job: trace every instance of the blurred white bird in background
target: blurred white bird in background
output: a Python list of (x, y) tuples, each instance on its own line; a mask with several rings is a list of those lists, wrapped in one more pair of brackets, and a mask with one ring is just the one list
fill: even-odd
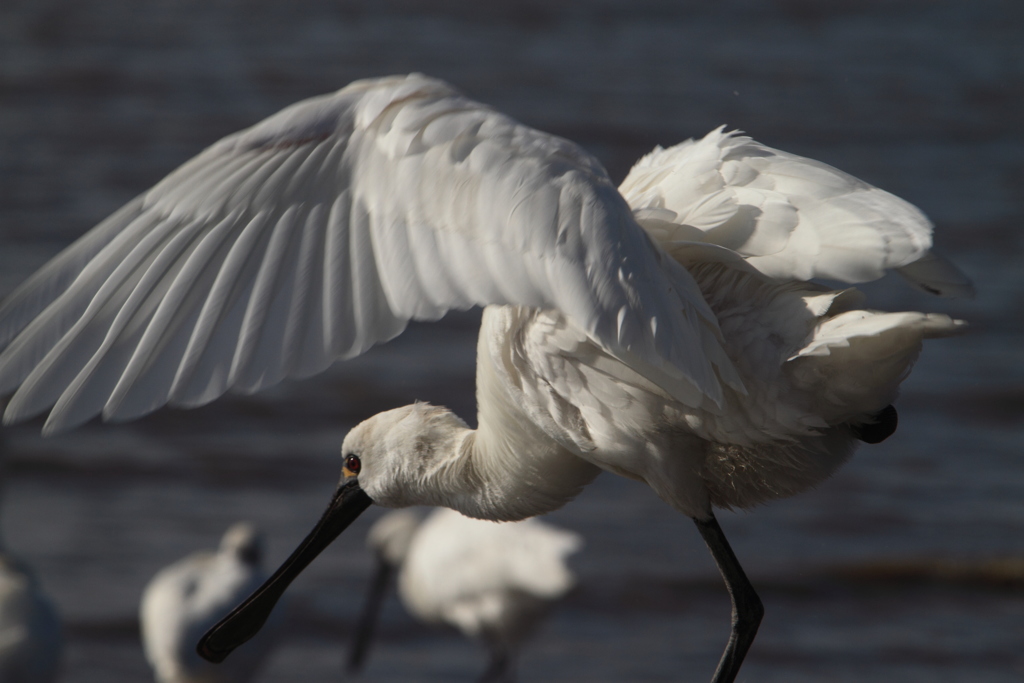
[(711, 510), (744, 507), (801, 492), (829, 477), (852, 453), (858, 441), (878, 442), (896, 429), (894, 398), (926, 339), (951, 334), (963, 325), (945, 315), (867, 310), (856, 290), (829, 290), (809, 278), (865, 282), (894, 269), (916, 286), (941, 295), (970, 295), (970, 282), (931, 249), (931, 224), (915, 206), (835, 169), (722, 131), (644, 157), (617, 191), (596, 159), (571, 142), (528, 128), (433, 79), (415, 75), (355, 82), (341, 91), (295, 104), (255, 126), (216, 143), (103, 222), (29, 279), (0, 308), (0, 393), (16, 390), (4, 415), (9, 424), (52, 408), (43, 431), (65, 430), (96, 416), (127, 420), (167, 404), (196, 407), (230, 390), (250, 393), (288, 377), (305, 377), (399, 334), (410, 320), (435, 320), (449, 310), (485, 305), (478, 349), (476, 431), (445, 409), (418, 404), (379, 414), (351, 430), (342, 447), (346, 478), (317, 529), (263, 590), (202, 643), (203, 655), (217, 661), (256, 630), (289, 581), (369, 504), (448, 506), (470, 516), (499, 520), (521, 519), (563, 506), (603, 469), (645, 482), (666, 502), (695, 520), (733, 595), (734, 628), (714, 680), (733, 681), (763, 611)]
[(52, 603), (44, 593), (32, 569), (6, 551), (0, 551), (0, 680), (4, 683), (50, 683), (56, 680), (59, 672), (62, 647), (62, 631), (59, 617)]
[(153, 670), (157, 683), (242, 683), (251, 679), (271, 652), (280, 622), (280, 615), (275, 615), (273, 622), (259, 637), (239, 650), (231, 662), (216, 666), (200, 658), (195, 647), (201, 635), (257, 588), (269, 576), (262, 568), (263, 538), (251, 523), (241, 522), (229, 528), (223, 536), (218, 550), (196, 552), (160, 570), (146, 586), (140, 603), (140, 624), (145, 656)]
[(364, 664), (389, 576), (397, 570), (398, 593), (407, 611), (424, 622), (453, 627), (467, 637), (482, 642), (490, 653), (489, 665), (479, 680), (483, 683), (514, 681), (514, 662), (523, 643), (536, 632), (553, 604), (565, 596), (575, 584), (575, 577), (567, 565), (567, 558), (581, 548), (584, 542), (578, 534), (532, 519), (511, 523), (501, 523), (472, 519), (445, 508), (437, 508), (422, 523), (418, 515), (408, 510), (395, 511), (379, 519), (368, 532), (367, 544), (378, 559), (378, 568), (350, 651), (349, 672), (359, 672)]

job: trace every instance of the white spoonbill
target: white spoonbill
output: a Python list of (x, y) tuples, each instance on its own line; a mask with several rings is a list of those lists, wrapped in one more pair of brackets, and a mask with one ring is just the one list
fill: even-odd
[(350, 652), (349, 671), (356, 672), (362, 669), (389, 577), (397, 570), (398, 591), (405, 609), (424, 622), (454, 627), (466, 636), (486, 644), (491, 660), (479, 683), (514, 680), (514, 659), (523, 642), (535, 632), (552, 605), (571, 589), (576, 581), (565, 560), (583, 546), (581, 536), (534, 519), (505, 523), (473, 519), (446, 508), (437, 508), (425, 520), (408, 510), (398, 510), (379, 519), (368, 532), (367, 544), (377, 557), (378, 567)]
[(127, 420), (167, 404), (195, 407), (230, 391), (252, 392), (288, 377), (308, 376), (400, 333), (410, 319), (435, 320), (449, 310), (485, 305), (477, 359), (478, 429), (443, 408), (417, 404), (376, 415), (350, 431), (342, 446), (344, 479), (321, 524), (258, 596), (201, 644), (204, 656), (218, 660), (255, 631), (290, 579), (372, 501), (390, 507), (441, 505), (485, 520), (521, 519), (561, 507), (602, 469), (646, 482), (670, 505), (695, 519), (733, 595), (734, 627), (715, 680), (732, 681), (760, 621), (762, 607), (712, 514), (713, 507), (742, 507), (798, 493), (824, 480), (851, 455), (858, 440), (879, 441), (896, 427), (892, 403), (925, 338), (951, 334), (962, 324), (944, 315), (863, 310), (856, 290), (832, 291), (807, 280), (868, 281), (892, 268), (923, 289), (945, 295), (970, 294), (970, 282), (931, 249), (931, 224), (916, 207), (840, 171), (721, 130), (643, 158), (618, 191), (596, 159), (569, 141), (532, 129), (463, 96), (443, 82), (417, 74), (356, 82), (335, 93), (301, 102), (213, 145), (72, 244), (13, 293), (0, 310), (0, 394), (16, 389), (4, 416), (11, 423), (52, 408), (43, 431), (65, 430), (96, 416)]
[(62, 649), (62, 631), (60, 621), (54, 606), (43, 592), (33, 570), (7, 552), (0, 552), (0, 681), (7, 683), (50, 683), (57, 679)]
[(196, 641), (213, 625), (260, 585), (268, 577), (261, 567), (264, 540), (253, 525), (241, 521), (226, 531), (216, 552), (202, 551), (194, 553), (160, 570), (146, 586), (140, 603), (140, 623), (145, 656), (153, 670), (157, 683), (242, 683), (251, 679), (269, 654), (276, 635), (271, 628), (238, 652), (231, 662), (215, 665), (201, 659), (195, 649)]

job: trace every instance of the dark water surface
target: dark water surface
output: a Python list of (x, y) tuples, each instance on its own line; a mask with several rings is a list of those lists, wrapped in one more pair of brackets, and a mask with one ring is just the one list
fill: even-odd
[[(531, 125), (572, 138), (598, 155), (616, 179), (655, 144), (672, 144), (727, 122), (769, 144), (826, 161), (915, 202), (937, 222), (937, 244), (975, 279), (980, 296), (973, 302), (936, 302), (891, 281), (868, 287), (876, 307), (949, 311), (973, 323), (969, 335), (929, 343), (899, 402), (900, 430), (882, 445), (863, 448), (849, 465), (815, 492), (746, 513), (721, 515), (723, 525), (763, 598), (768, 612), (740, 679), (748, 682), (1024, 680), (1024, 344), (1024, 133), (1024, 4), (1015, 1), (897, 0), (676, 2), (317, 2), (141, 1), (132, 3), (7, 0), (0, 7), (0, 293), (8, 291), (69, 241), (208, 144), (299, 99), (335, 89), (357, 78), (418, 70), (437, 76)], [(136, 609), (142, 587), (158, 568), (197, 548), (213, 546), (230, 522), (251, 518), (268, 530), (271, 562), (282, 559), (318, 516), (338, 476), (338, 446), (348, 428), (368, 415), (418, 399), (441, 403), (472, 419), (476, 313), (412, 328), (396, 341), (314, 379), (186, 412), (167, 410), (126, 425), (89, 425), (68, 435), (42, 440), (38, 422), (3, 430), (7, 467), (2, 526), (6, 543), (34, 565), (67, 621), (69, 640), (63, 682), (148, 681), (137, 634)], [(521, 662), (523, 681), (707, 681), (728, 633), (728, 602), (692, 524), (635, 483), (603, 474), (582, 496), (550, 519), (585, 534), (588, 547), (576, 558), (582, 586), (556, 614)], [(259, 681), (338, 681), (343, 648), (371, 568), (361, 543), (370, 515), (313, 564), (293, 589), (291, 634)], [(391, 603), (365, 681), (470, 681), (483, 665), (483, 654), (453, 635), (423, 629)]]

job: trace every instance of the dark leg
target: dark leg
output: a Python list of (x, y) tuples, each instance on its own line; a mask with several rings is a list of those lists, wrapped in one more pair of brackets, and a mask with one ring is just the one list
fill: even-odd
[(765, 610), (759, 598), (740, 565), (715, 517), (711, 515), (707, 520), (693, 518), (723, 577), (732, 601), (732, 625), (731, 636), (711, 683), (733, 683), (748, 650), (754, 639)]

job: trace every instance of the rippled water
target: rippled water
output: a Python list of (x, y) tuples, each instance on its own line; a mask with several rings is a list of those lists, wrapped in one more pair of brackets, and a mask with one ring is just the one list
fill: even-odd
[[(937, 221), (939, 246), (975, 278), (980, 297), (974, 302), (935, 302), (888, 281), (869, 288), (876, 306), (950, 311), (972, 322), (969, 335), (930, 343), (899, 401), (901, 429), (884, 444), (863, 449), (846, 468), (816, 491), (743, 514), (722, 514), (722, 523), (766, 604), (767, 616), (740, 678), (745, 681), (1017, 681), (1024, 675), (1024, 576), (998, 558), (1024, 558), (1024, 348), (1022, 252), (1024, 121), (1024, 6), (1012, 2), (935, 0), (684, 4), (653, 2), (438, 3), (428, 11), (406, 2), (9, 2), (0, 6), (0, 292), (7, 291), (67, 242), (207, 144), (302, 97), (335, 89), (356, 78), (417, 70), (439, 76), (528, 123), (570, 137), (594, 151), (618, 179), (641, 153), (727, 123), (779, 147), (823, 159), (915, 202)], [(197, 548), (212, 546), (231, 521), (253, 518), (268, 531), (272, 561), (281, 560), (316, 519), (338, 475), (337, 447), (348, 428), (367, 415), (417, 399), (443, 403), (472, 418), (475, 313), (412, 329), (396, 341), (314, 379), (187, 412), (167, 410), (128, 425), (89, 425), (69, 435), (43, 440), (37, 422), (2, 431), (7, 459), (2, 524), (6, 543), (33, 563), (66, 619), (69, 636), (64, 682), (147, 680), (134, 614), (143, 585), (159, 567)], [(708, 680), (728, 633), (728, 602), (692, 524), (635, 483), (603, 474), (579, 499), (550, 517), (588, 538), (576, 564), (582, 583), (524, 656), (523, 681)], [(290, 635), (260, 681), (339, 680), (342, 645), (359, 605), (358, 585), (369, 579), (370, 562), (361, 545), (369, 516), (325, 553), (295, 585)], [(423, 629), (391, 602), (365, 681), (474, 680), (484, 655), (452, 634)]]

